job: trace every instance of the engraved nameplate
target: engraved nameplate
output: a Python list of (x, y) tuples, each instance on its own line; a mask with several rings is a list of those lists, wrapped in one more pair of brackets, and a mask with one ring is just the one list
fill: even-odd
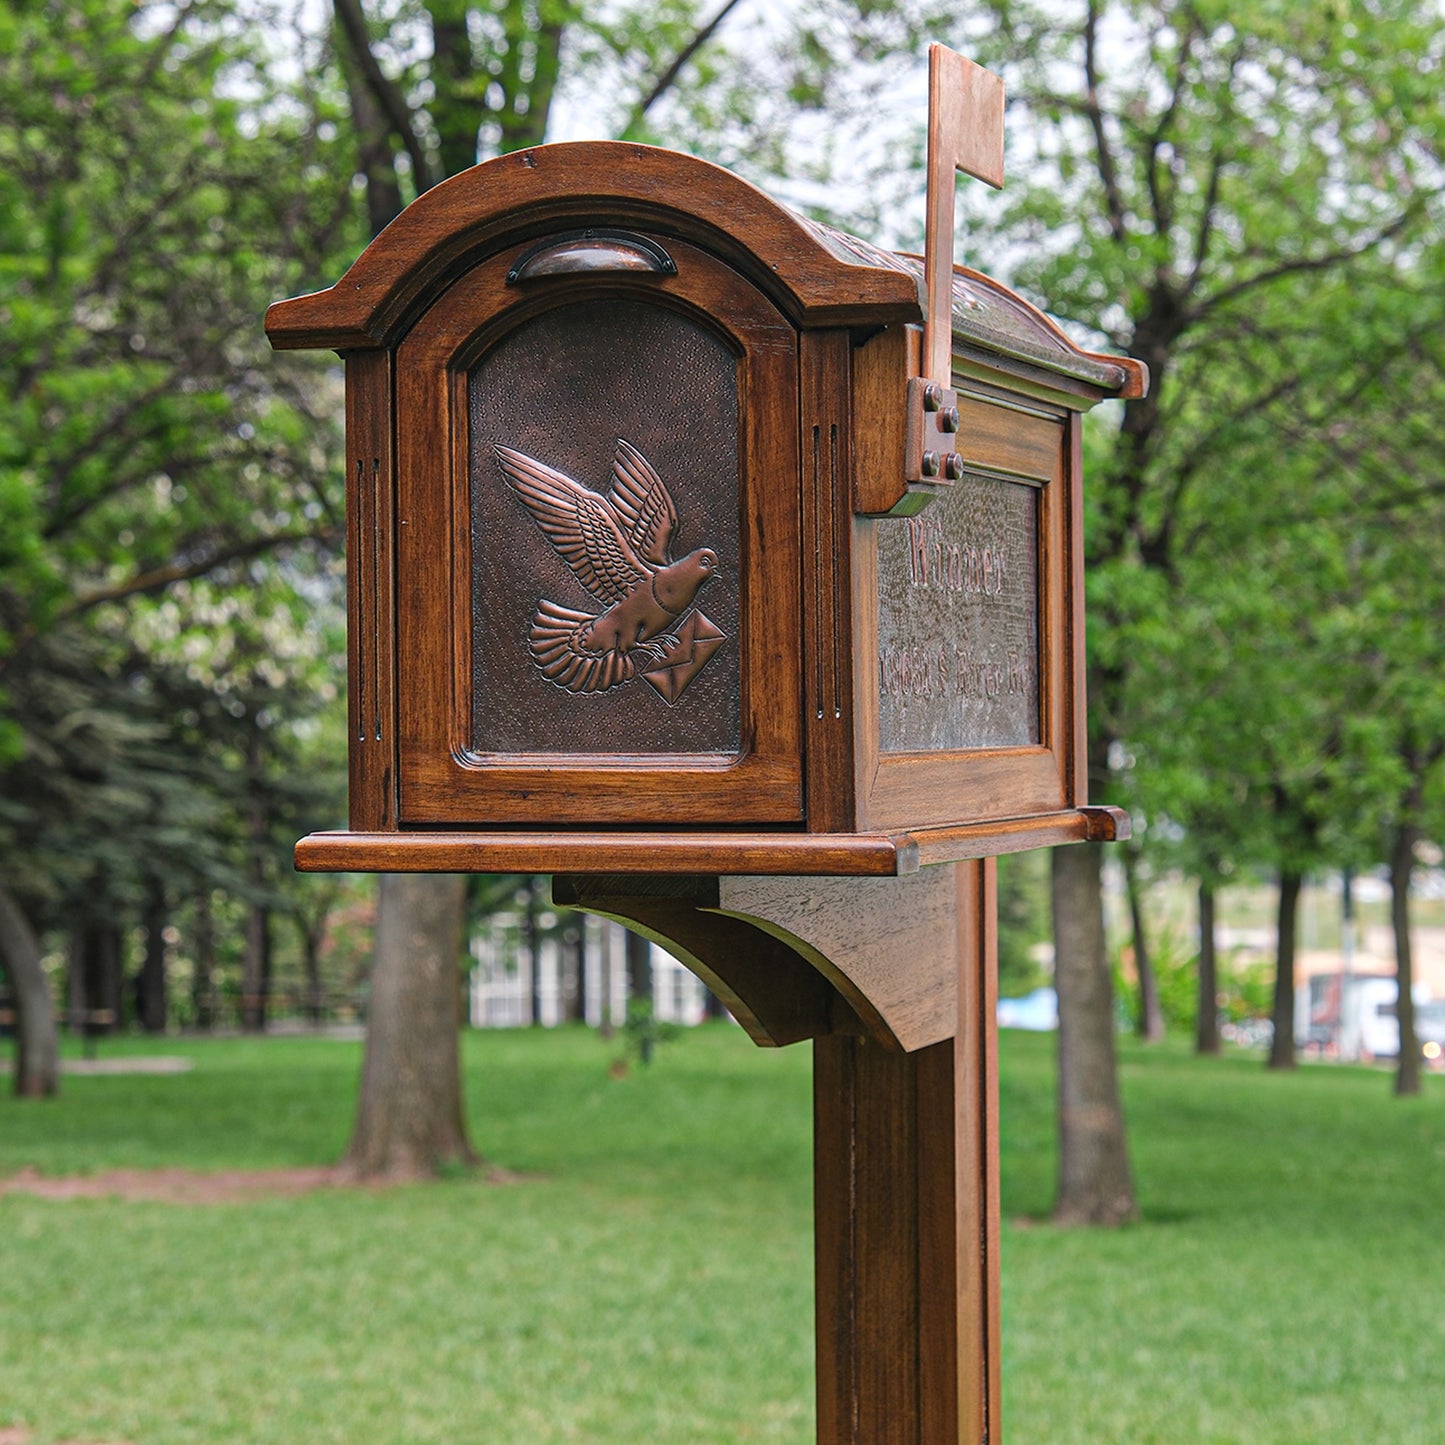
[(471, 524), (473, 563), (473, 747), (484, 753), (602, 755), (737, 753), (740, 747), (738, 419), (735, 357), (718, 339), (677, 312), (630, 300), (577, 302), (544, 313), (508, 335), (483, 355), (469, 377)]
[(1029, 485), (968, 475), (916, 517), (879, 522), (879, 700), (880, 748), (886, 752), (952, 751), (1031, 745), (1041, 741), (1038, 665), (1038, 491)]

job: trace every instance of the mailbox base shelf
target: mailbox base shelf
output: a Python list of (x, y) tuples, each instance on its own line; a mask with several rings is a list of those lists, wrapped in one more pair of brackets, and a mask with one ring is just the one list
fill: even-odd
[(477, 832), (407, 831), (370, 833), (315, 832), (296, 844), (295, 863), (300, 872), (414, 872), (826, 876), (902, 876), (926, 866), (1082, 841), (1111, 841), (1128, 836), (1128, 815), (1111, 807), (1087, 807), (1020, 819), (890, 832), (850, 834), (812, 834), (780, 832), (711, 832), (495, 831)]

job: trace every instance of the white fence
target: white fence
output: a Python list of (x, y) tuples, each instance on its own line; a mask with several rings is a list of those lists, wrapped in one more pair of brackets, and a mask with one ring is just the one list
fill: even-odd
[[(504, 912), (492, 915), (470, 939), (470, 952), (474, 962), (469, 981), (469, 1021), (475, 1027), (555, 1026), (567, 1020), (569, 1001), (577, 1015), (596, 1028), (607, 1022), (620, 1026), (626, 1017), (627, 979), (625, 956), (626, 931), (619, 925), (584, 914), (577, 919), (577, 944), (565, 948), (555, 933), (542, 939), (537, 950), (537, 979), (533, 987), (533, 958), (521, 913)], [(688, 1025), (698, 1024), (705, 1015), (707, 990), (700, 980), (662, 948), (649, 944), (656, 1019)], [(550, 929), (556, 918), (545, 913), (540, 921)]]

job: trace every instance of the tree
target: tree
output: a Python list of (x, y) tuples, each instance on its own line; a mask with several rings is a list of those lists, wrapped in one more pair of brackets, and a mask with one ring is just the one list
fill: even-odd
[(1202, 1055), (1218, 1055), (1221, 1049), (1218, 1009), (1218, 982), (1215, 909), (1216, 891), (1213, 878), (1207, 874), (1200, 878), (1198, 885), (1198, 982), (1195, 1042), (1196, 1052)]
[[(191, 805), (142, 756), (164, 752), (165, 721), (145, 716), (147, 660), (122, 640), (139, 611), (185, 580), (225, 574), (241, 582), (288, 548), (293, 559), (334, 535), (339, 516), (316, 454), (323, 439), (313, 370), (262, 367), (255, 317), (263, 301), (298, 273), (298, 258), (326, 255), (346, 217), (332, 193), (293, 187), (282, 205), (277, 180), (327, 160), (329, 118), (302, 94), (282, 95), (252, 37), (243, 37), (225, 4), (108, 6), (83, 0), (64, 9), (11, 6), (0, 15), (0, 302), (6, 336), (0, 367), (8, 403), (0, 422), (0, 775), (0, 855), (9, 901), (34, 935), (36, 919), (103, 875), (107, 902), (139, 914), (130, 873), (101, 868), (141, 793), (183, 809)], [(19, 988), (21, 1054), (53, 1060), (53, 1031), (31, 987)], [(148, 826), (174, 841), (176, 817), (156, 815)], [(10, 953), (10, 968), (25, 973), (24, 949)], [(45, 809), (46, 798), (74, 805), (68, 813)]]
[[(1008, 239), (1019, 259), (1015, 278), (1054, 310), (1092, 328), (1151, 367), (1150, 395), (1127, 405), (1091, 476), (1086, 527), (1090, 612), (1091, 782), (1100, 793), (1111, 789), (1110, 748), (1131, 739), (1132, 628), (1178, 602), (1181, 560), (1209, 533), (1224, 491), (1216, 478), (1238, 478), (1229, 453), (1239, 429), (1270, 408), (1281, 408), (1324, 379), (1292, 365), (1296, 343), (1321, 325), (1312, 291), (1333, 276), (1348, 274), (1353, 287), (1392, 286), (1398, 251), (1428, 232), (1439, 206), (1434, 134), (1441, 100), (1432, 76), (1443, 43), (1437, 16), (1425, 3), (1392, 7), (1386, 16), (1329, 9), (1175, 3), (1004, 4), (985, 5), (971, 50), (1004, 72), (1014, 106), (1028, 114), (1011, 132), (1028, 136), (1029, 164), (992, 216), (978, 216), (975, 237)], [(1092, 915), (1102, 907), (1096, 849), (1064, 868), (1079, 875), (1069, 905)], [(1078, 992), (1079, 1005), (1096, 1011), (1084, 1033), (1102, 1034), (1111, 1001), (1106, 983)], [(1101, 1157), (1091, 1140), (1072, 1132), (1065, 1114), (1063, 1179), (1079, 1178), (1073, 1154)], [(1062, 1057), (1061, 1068), (1106, 1066), (1103, 1056)], [(1063, 1078), (1064, 1096), (1081, 1091), (1084, 1080)], [(1096, 1082), (1105, 1097), (1116, 1092), (1112, 1079)], [(1092, 968), (1104, 966), (1090, 942)]]
[(1145, 1042), (1161, 1041), (1165, 1034), (1165, 1022), (1156, 979), (1152, 964), (1144, 914), (1143, 886), (1139, 877), (1139, 848), (1137, 844), (1127, 845), (1121, 850), (1130, 920), (1134, 964), (1137, 976), (1138, 998), (1137, 1034)]
[(1059, 1224), (1117, 1226), (1138, 1217), (1132, 1175), (1125, 1143), (1125, 1128), (1117, 1089), (1111, 976), (1107, 959), (1102, 909), (1093, 906), (1097, 879), (1097, 859), (1080, 847), (1053, 850), (1053, 900), (1056, 949), (1055, 976), (1059, 1016), (1059, 1125), (1061, 1146), (1059, 1185), (1053, 1216)]
[(57, 1092), (59, 1074), (54, 1013), (48, 982), (44, 974), (39, 945), (24, 914), (6, 889), (0, 886), (0, 951), (15, 990), (18, 1046), (14, 1075), (14, 1089), (19, 1097), (44, 1097)]
[(356, 1124), (342, 1166), (358, 1177), (426, 1177), (448, 1163), (471, 1165), (479, 1161), (467, 1138), (462, 1108), (458, 1037), (460, 1001), (458, 968), (465, 889), (463, 876), (383, 875), (380, 887), (364, 1071)]

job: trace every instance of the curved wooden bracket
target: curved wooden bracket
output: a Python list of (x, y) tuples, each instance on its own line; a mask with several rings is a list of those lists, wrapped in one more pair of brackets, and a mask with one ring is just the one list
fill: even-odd
[(952, 1036), (956, 1028), (958, 963), (957, 876), (954, 868), (933, 868), (903, 877), (854, 879), (781, 877), (667, 878), (557, 876), (552, 883), (555, 903), (613, 919), (662, 944), (711, 986), (756, 1043), (772, 1047), (835, 1033), (863, 1033), (892, 1050), (911, 1052)]
[(832, 1033), (862, 1031), (839, 995), (808, 962), (784, 942), (758, 929), (749, 919), (724, 917), (708, 909), (717, 907), (719, 879), (559, 876), (552, 879), (552, 898), (557, 905), (608, 918), (660, 944), (706, 982), (756, 1044), (770, 1048)]

